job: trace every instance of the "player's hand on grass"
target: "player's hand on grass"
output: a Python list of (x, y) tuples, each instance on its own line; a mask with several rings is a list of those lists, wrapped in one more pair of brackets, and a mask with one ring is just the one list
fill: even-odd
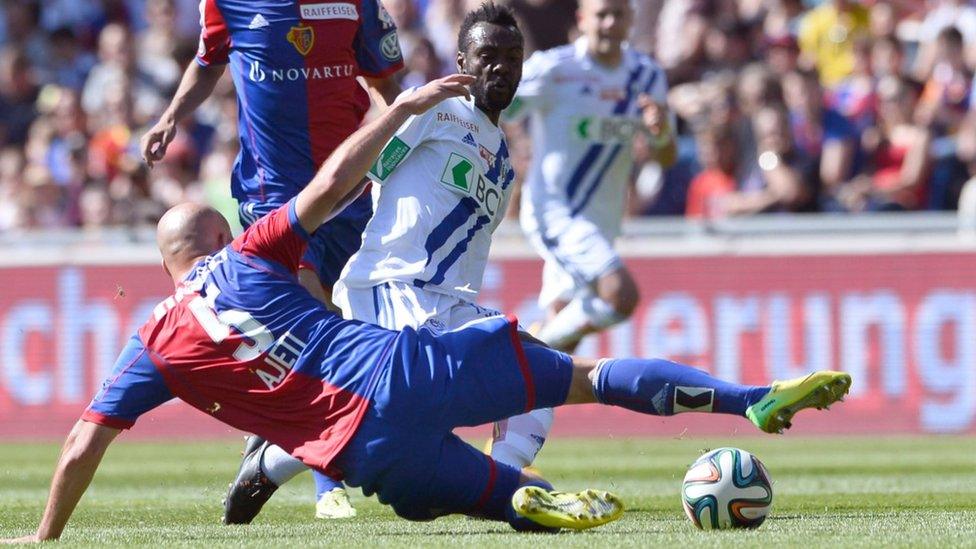
[(160, 120), (157, 124), (150, 129), (140, 140), (140, 147), (144, 159), (151, 169), (154, 163), (163, 159), (166, 153), (168, 145), (172, 142), (176, 135), (177, 129), (175, 122)]
[(0, 539), (0, 545), (26, 544), (29, 543), (39, 543), (40, 541), (35, 533), (31, 535), (25, 536), (18, 538)]
[(411, 114), (421, 114), (441, 102), (449, 98), (463, 96), (470, 100), (470, 92), (468, 88), (475, 80), (474, 76), (459, 74), (455, 74), (432, 81), (409, 94), (398, 99), (395, 103)]

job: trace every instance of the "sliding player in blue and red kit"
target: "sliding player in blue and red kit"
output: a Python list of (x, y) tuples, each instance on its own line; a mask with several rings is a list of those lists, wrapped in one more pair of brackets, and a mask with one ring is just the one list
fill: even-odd
[(37, 541), (59, 537), (113, 439), (143, 413), (175, 397), (224, 423), (266, 437), (309, 467), (343, 477), (410, 520), (428, 520), (454, 512), (509, 522), (515, 529), (589, 528), (619, 518), (624, 508), (614, 495), (592, 489), (576, 494), (553, 492), (548, 484), (493, 460), (451, 433), (455, 427), (481, 425), (538, 408), (597, 402), (655, 415), (669, 415), (682, 411), (705, 411), (746, 416), (767, 433), (785, 428), (799, 409), (826, 406), (841, 398), (851, 385), (849, 375), (822, 371), (798, 380), (766, 386), (747, 386), (724, 382), (693, 368), (664, 360), (576, 358), (548, 348), (518, 333), (515, 320), (496, 316), (438, 336), (425, 328), (392, 331), (333, 314), (297, 282), (297, 270), (311, 233), (361, 191), (363, 177), (387, 141), (406, 120), (453, 96), (466, 95), (475, 76), (452, 74), (398, 99), (389, 109), (342, 144), (298, 197), (258, 221), (229, 244), (230, 228), (216, 210), (188, 203), (171, 209), (160, 221), (156, 236), (165, 269), (177, 286), (174, 294), (162, 302), (121, 353), (113, 372), (67, 438), (55, 471), (48, 502), (36, 533), (16, 541)]
[[(390, 104), (401, 90), (391, 76), (403, 66), (395, 24), (378, 0), (354, 0), (338, 3), (295, 1), (273, 2), (258, 0), (203, 0), (200, 5), (202, 29), (197, 57), (186, 70), (175, 97), (157, 125), (142, 138), (142, 150), (149, 165), (163, 157), (176, 132), (179, 121), (193, 112), (211, 93), (228, 64), (238, 97), (238, 120), (241, 148), (232, 172), (230, 191), (239, 204), (240, 223), (246, 227), (291, 199), (310, 181), (317, 167), (360, 125), (370, 104), (368, 93), (356, 80), (362, 76), (382, 106)], [(371, 215), (371, 201), (367, 193), (316, 232), (301, 263), (300, 280), (314, 295), (329, 303), (331, 289), (349, 258), (361, 246), (361, 235)], [(317, 474), (317, 517), (341, 518), (355, 514), (341, 485)]]

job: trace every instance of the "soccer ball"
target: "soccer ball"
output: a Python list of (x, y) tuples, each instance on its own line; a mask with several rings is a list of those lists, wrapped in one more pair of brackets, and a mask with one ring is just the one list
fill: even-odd
[(719, 448), (702, 455), (688, 469), (682, 485), (682, 499), (684, 510), (692, 522), (701, 529), (755, 528), (764, 523), (772, 502), (772, 489), (769, 474), (758, 458), (746, 451), (735, 448)]

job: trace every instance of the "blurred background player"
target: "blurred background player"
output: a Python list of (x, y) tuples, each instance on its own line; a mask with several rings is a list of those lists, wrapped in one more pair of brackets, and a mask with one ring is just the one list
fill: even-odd
[[(455, 329), (475, 320), (503, 314), (475, 303), (482, 284), (493, 233), (504, 216), (513, 188), (514, 174), (505, 137), (498, 125), (500, 113), (511, 103), (520, 79), (523, 57), (523, 38), (510, 10), (490, 3), (468, 14), (459, 30), (458, 72), (478, 78), (472, 86), (472, 101), (453, 97), (422, 115), (409, 118), (387, 145), (368, 175), (373, 182), (375, 212), (365, 231), (363, 247), (349, 260), (335, 288), (335, 300), (344, 317), (369, 322), (393, 330), (424, 327), (436, 333)], [(531, 464), (545, 439), (552, 422), (551, 408), (532, 411), (512, 421), (532, 429), (510, 434), (490, 449), (495, 461), (520, 469)], [(276, 483), (292, 476), (288, 459), (275, 459), (284, 453), (280, 448), (267, 449), (251, 444), (246, 459), (262, 459), (260, 452), (266, 453), (267, 475)], [(225, 516), (252, 518), (228, 507)], [(504, 420), (496, 425), (495, 432), (507, 432)], [(227, 505), (241, 499), (230, 493)]]
[[(318, 166), (359, 126), (370, 104), (369, 95), (356, 79), (362, 76), (378, 104), (389, 105), (401, 90), (392, 75), (403, 67), (396, 27), (379, 0), (360, 0), (342, 3), (258, 2), (235, 0), (205, 0), (200, 3), (201, 33), (197, 57), (187, 68), (173, 100), (156, 125), (141, 140), (142, 153), (150, 166), (164, 157), (181, 121), (190, 114), (211, 94), (229, 63), (238, 99), (240, 150), (234, 165), (231, 180), (231, 193), (238, 202), (240, 221), (244, 227), (293, 198), (313, 176)], [(328, 303), (330, 291), (346, 261), (360, 245), (362, 231), (372, 209), (366, 194), (327, 223), (311, 242), (301, 265), (300, 281), (317, 297)], [(340, 484), (316, 474), (318, 518), (342, 518), (356, 514)]]
[(297, 273), (310, 234), (362, 189), (362, 178), (384, 145), (411, 115), (416, 115), (449, 98), (467, 94), (474, 77), (456, 74), (436, 81), (402, 99), (343, 143), (296, 198), (264, 217), (231, 242), (229, 224), (212, 208), (187, 203), (173, 208), (162, 217), (157, 230), (157, 245), (175, 289), (128, 341), (109, 376), (67, 438), (54, 473), (44, 514), (35, 533), (13, 541), (30, 542), (59, 538), (114, 439), (142, 415), (176, 397), (229, 426), (266, 436), (312, 467), (347, 476), (349, 483), (377, 496), (404, 519), (425, 521), (456, 512), (509, 523), (515, 530), (585, 529), (618, 519), (624, 508), (613, 494), (592, 490), (571, 494), (554, 492), (544, 480), (525, 477), (518, 469), (497, 463), (451, 433), (455, 427), (477, 425), (539, 407), (587, 403), (619, 406), (650, 415), (703, 412), (746, 416), (764, 432), (787, 429), (794, 414), (804, 408), (829, 406), (848, 392), (852, 378), (840, 372), (816, 372), (790, 382), (753, 386), (724, 382), (694, 368), (664, 360), (575, 358), (531, 341), (522, 342), (513, 320), (496, 317), (473, 322), (464, 329), (437, 335), (426, 329), (391, 331), (367, 323), (341, 319), (299, 285)]
[(620, 230), (633, 162), (631, 147), (637, 134), (647, 131), (658, 162), (666, 166), (672, 162), (676, 151), (671, 122), (665, 105), (667, 89), (666, 74), (653, 60), (625, 45), (634, 14), (630, 0), (583, 0), (578, 11), (580, 38), (570, 45), (535, 53), (526, 63), (522, 83), (509, 115), (514, 119), (529, 115), (534, 157), (522, 191), (520, 220), (531, 242), (545, 260), (540, 304), (548, 310), (548, 317), (536, 335), (552, 347), (571, 351), (584, 335), (607, 328), (628, 318), (638, 303), (638, 288), (612, 245)]

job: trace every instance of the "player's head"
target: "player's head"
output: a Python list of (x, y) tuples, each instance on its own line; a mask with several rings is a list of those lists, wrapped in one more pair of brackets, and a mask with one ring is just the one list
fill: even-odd
[(626, 40), (630, 32), (634, 15), (632, 0), (581, 0), (577, 14), (577, 22), (580, 33), (586, 38), (590, 52), (598, 57), (614, 58), (620, 55), (622, 43)]
[(470, 86), (476, 105), (487, 113), (501, 113), (513, 100), (521, 76), (524, 53), (524, 39), (513, 14), (509, 8), (485, 1), (478, 9), (467, 13), (460, 28), (458, 39), (459, 50), (457, 60), (459, 73), (475, 76), (477, 80)]
[(164, 270), (177, 282), (195, 262), (202, 257), (216, 252), (231, 241), (231, 229), (225, 218), (211, 207), (192, 203), (184, 203), (173, 207), (162, 216), (157, 227), (157, 243), (162, 257)]

